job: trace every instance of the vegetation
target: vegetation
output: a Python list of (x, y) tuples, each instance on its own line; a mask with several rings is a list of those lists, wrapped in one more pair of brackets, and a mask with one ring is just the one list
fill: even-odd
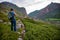
[[(10, 22), (9, 21), (8, 16), (1, 12), (0, 13), (0, 20), (3, 20), (2, 24), (1, 22), (0, 25), (0, 40), (17, 40), (19, 36), (20, 35), (15, 32), (10, 30), (10, 25), (8, 24), (4, 24), (4, 22)], [(16, 20), (18, 20), (18, 17), (16, 17)]]
[(50, 24), (39, 21), (41, 22), (37, 22), (30, 19), (24, 19), (21, 21), (25, 24), (26, 30), (26, 31), (25, 35), (24, 40), (60, 40), (59, 36), (60, 38), (59, 34), (60, 36), (60, 28), (59, 28), (55, 25)]
[(0, 40), (17, 40), (18, 36), (18, 34), (12, 31), (10, 31), (10, 25), (5, 24), (1, 23), (0, 24)]
[(56, 21), (60, 21), (60, 17), (59, 19), (57, 18), (48, 18), (45, 20), (51, 20)]
[(4, 20), (2, 21), (7, 22), (8, 20), (7, 16), (1, 12), (0, 13), (0, 20)]

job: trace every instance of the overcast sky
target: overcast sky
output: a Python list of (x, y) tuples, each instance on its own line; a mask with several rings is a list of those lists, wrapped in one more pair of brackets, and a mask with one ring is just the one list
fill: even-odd
[(25, 7), (28, 14), (33, 11), (35, 10), (39, 10), (45, 7), (52, 2), (55, 2), (60, 3), (60, 0), (0, 0), (0, 2), (7, 1), (7, 2), (11, 2), (15, 4), (20, 7)]

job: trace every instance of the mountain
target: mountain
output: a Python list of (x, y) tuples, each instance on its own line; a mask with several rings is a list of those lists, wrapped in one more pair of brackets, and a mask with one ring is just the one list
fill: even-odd
[(53, 2), (46, 7), (40, 10), (38, 10), (34, 11), (29, 14), (29, 17), (33, 18), (40, 19), (53, 18), (60, 18), (60, 14), (59, 16), (60, 12), (60, 3), (53, 3)]
[[(17, 7), (16, 5), (8, 2), (4, 2), (0, 3), (0, 40), (17, 40), (23, 38), (21, 39), (26, 40), (60, 40), (60, 25), (53, 25), (48, 22), (45, 22), (41, 20), (37, 21), (32, 19), (26, 18), (20, 19), (22, 18), (18, 19), (18, 22), (17, 20), (15, 21), (19, 23), (15, 23), (18, 25), (16, 27), (20, 26), (21, 23), (21, 22), (25, 25), (23, 26), (24, 25), (21, 26), (22, 28), (17, 29), (17, 32), (12, 31), (10, 30), (10, 26), (11, 26), (8, 20), (7, 13), (9, 12), (10, 8), (14, 8), (15, 12), (20, 16), (26, 17), (25, 16), (27, 15), (26, 12), (25, 8), (22, 7), (22, 8)], [(38, 14), (40, 11), (41, 10), (36, 10), (35, 14), (36, 12)], [(4, 22), (1, 22), (2, 19)], [(33, 14), (36, 16), (38, 15)], [(18, 34), (21, 33), (20, 35)], [(34, 12), (33, 11), (33, 13), (34, 13)], [(32, 16), (33, 16), (33, 15), (32, 14)], [(7, 23), (7, 21), (8, 21), (8, 22)], [(17, 33), (18, 32), (20, 33)], [(22, 32), (23, 32), (23, 33), (22, 34)], [(21, 37), (22, 38), (20, 38), (20, 37)]]
[(16, 14), (20, 16), (21, 17), (27, 17), (27, 13), (25, 8), (23, 7), (19, 7), (16, 5), (12, 3), (8, 2), (1, 2), (0, 5), (0, 20), (5, 20), (3, 21), (9, 20), (7, 18), (7, 14), (12, 7), (15, 11), (16, 13)]

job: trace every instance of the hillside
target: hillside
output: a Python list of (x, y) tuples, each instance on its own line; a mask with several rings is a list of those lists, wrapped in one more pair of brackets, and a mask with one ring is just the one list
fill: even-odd
[[(26, 11), (24, 7), (20, 7), (20, 8), (14, 4), (7, 2), (3, 2), (1, 3), (0, 4), (0, 20), (7, 21), (9, 19), (6, 18), (8, 13), (11, 7), (12, 8), (15, 10), (15, 11), (18, 17), (18, 15), (21, 17), (27, 17), (27, 15)], [(4, 16), (4, 17), (3, 18), (3, 16)]]
[(35, 20), (25, 18), (25, 19), (22, 20), (23, 24), (24, 23), (26, 31), (24, 38), (24, 40), (60, 40), (60, 35), (59, 37), (60, 33), (60, 27), (59, 29), (58, 25), (49, 24), (49, 23), (41, 21), (33, 21)]
[[(41, 19), (54, 18), (60, 18), (60, 14), (59, 16), (60, 12), (60, 4), (58, 3), (52, 3), (50, 4), (46, 7), (40, 10), (36, 11), (33, 12), (28, 15), (32, 18)], [(33, 16), (32, 17), (32, 15), (33, 15)]]

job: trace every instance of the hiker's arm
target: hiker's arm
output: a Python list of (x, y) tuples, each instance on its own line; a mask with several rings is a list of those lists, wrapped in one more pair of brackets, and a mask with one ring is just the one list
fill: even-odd
[(14, 11), (14, 15), (16, 16), (17, 15)]
[(14, 15), (18, 17), (18, 14), (14, 12)]
[(16, 13), (14, 11), (14, 15), (17, 17), (21, 17)]

